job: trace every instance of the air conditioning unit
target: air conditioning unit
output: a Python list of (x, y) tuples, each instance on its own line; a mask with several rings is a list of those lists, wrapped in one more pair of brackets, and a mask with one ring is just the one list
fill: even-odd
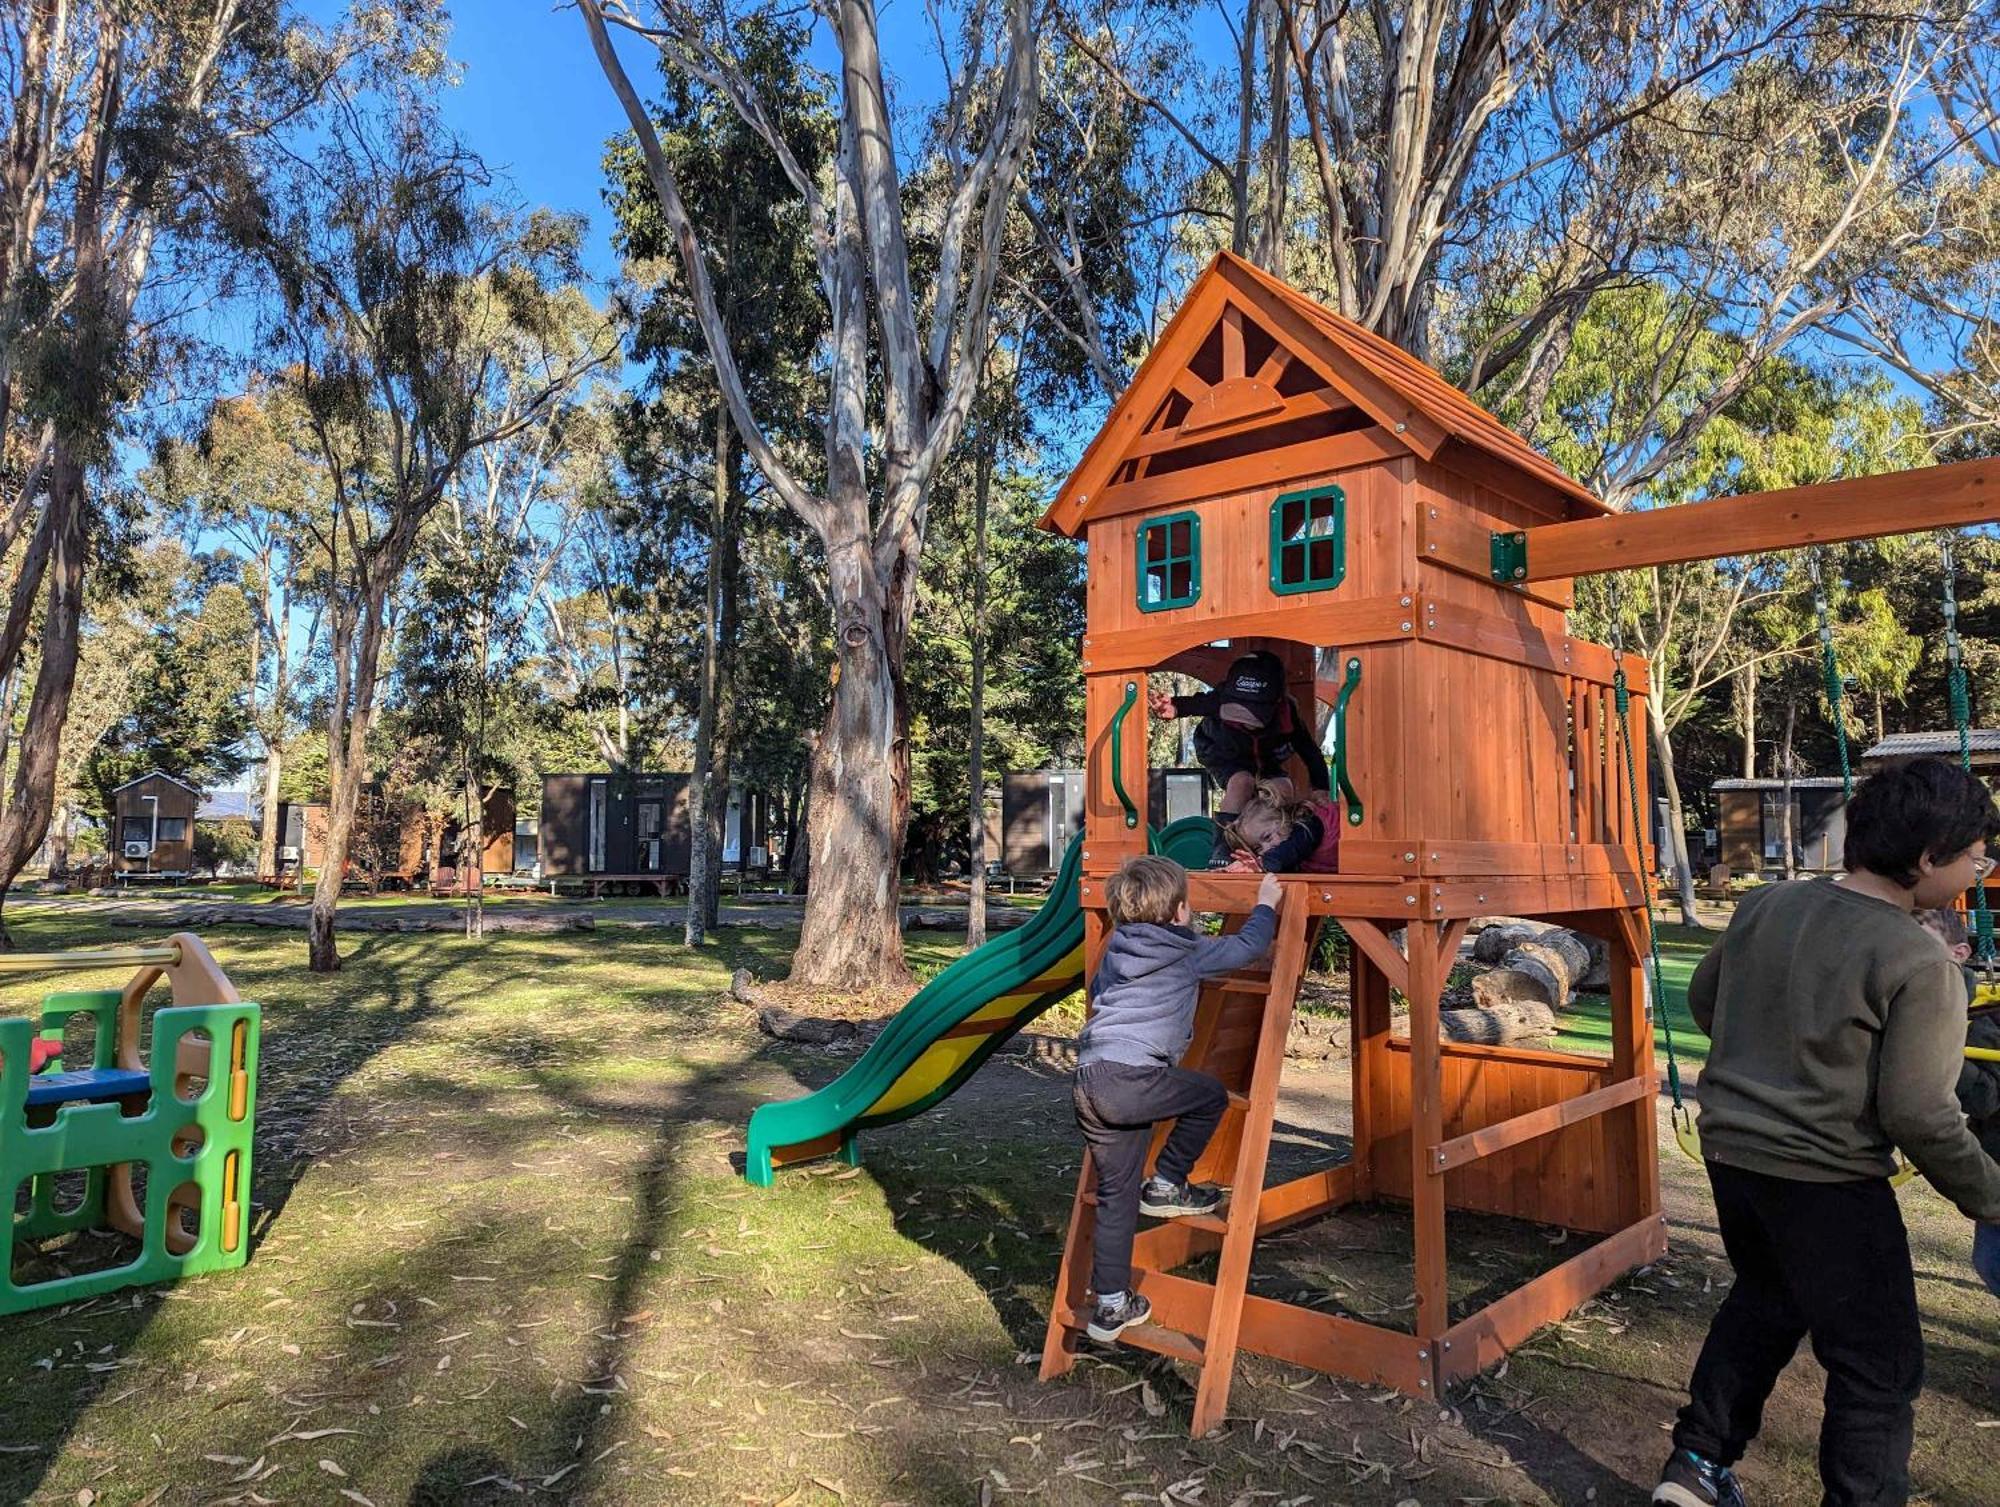
[(283, 862), (296, 862), (301, 858), (300, 849), (294, 846), (281, 846), (277, 851), (277, 858)]
[(129, 859), (136, 859), (148, 857), (150, 850), (149, 845), (143, 841), (128, 841), (123, 846), (124, 856)]

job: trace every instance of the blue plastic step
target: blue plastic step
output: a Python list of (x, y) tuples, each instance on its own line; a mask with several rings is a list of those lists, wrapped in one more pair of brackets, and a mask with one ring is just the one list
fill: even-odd
[(151, 1094), (152, 1079), (150, 1072), (110, 1068), (39, 1074), (30, 1078), (25, 1103), (31, 1107), (77, 1102), (101, 1102)]

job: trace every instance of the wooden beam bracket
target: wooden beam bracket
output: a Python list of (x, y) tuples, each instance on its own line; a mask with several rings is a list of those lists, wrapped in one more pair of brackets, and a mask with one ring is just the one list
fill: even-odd
[(1490, 555), (1489, 576), (1495, 583), (1512, 584), (1525, 581), (1528, 573), (1527, 556), (1527, 535), (1524, 530), (1502, 530), (1490, 531)]

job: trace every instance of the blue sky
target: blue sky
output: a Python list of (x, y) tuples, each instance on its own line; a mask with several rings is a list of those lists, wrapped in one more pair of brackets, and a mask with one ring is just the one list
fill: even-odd
[[(582, 22), (572, 5), (558, 8), (547, 0), (479, 0), (457, 5), (450, 52), (463, 69), (463, 82), (444, 93), (441, 103), (450, 126), (506, 178), (524, 203), (586, 214), (591, 222), (586, 251), (590, 271), (601, 280), (615, 276), (617, 262), (610, 245), (610, 215), (601, 198), (604, 142), (625, 128), (624, 114), (599, 70)], [(647, 97), (655, 93), (656, 65), (644, 50), (628, 44), (620, 49), (635, 83)]]

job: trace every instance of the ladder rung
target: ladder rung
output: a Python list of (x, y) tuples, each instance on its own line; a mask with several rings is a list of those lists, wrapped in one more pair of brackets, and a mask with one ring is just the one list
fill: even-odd
[(1205, 1347), (1203, 1341), (1185, 1333), (1150, 1322), (1124, 1330), (1117, 1342), (1200, 1367), (1205, 1361)]
[[(1204, 1362), (1205, 1350), (1203, 1341), (1196, 1337), (1151, 1321), (1124, 1330), (1115, 1342), (1199, 1366)], [(1090, 1315), (1083, 1310), (1068, 1309), (1063, 1311), (1061, 1322), (1065, 1327), (1080, 1332), (1086, 1329)]]
[[(1227, 1233), (1226, 1201), (1222, 1213), (1173, 1216), (1164, 1217), (1162, 1223), (1180, 1223), (1196, 1228), (1221, 1233)], [(1096, 1207), (1099, 1201), (1095, 1191), (1082, 1194), (1082, 1202), (1087, 1206)]]

